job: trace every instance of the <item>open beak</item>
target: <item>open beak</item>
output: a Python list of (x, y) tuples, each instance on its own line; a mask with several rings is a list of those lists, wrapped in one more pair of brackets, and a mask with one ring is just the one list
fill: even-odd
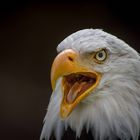
[(57, 81), (59, 77), (62, 77), (62, 88), (63, 98), (61, 102), (60, 111), (60, 115), (63, 119), (69, 116), (69, 115), (72, 111), (78, 104), (79, 102), (89, 95), (89, 93), (95, 89), (99, 83), (99, 82), (101, 78), (101, 74), (84, 66), (81, 65), (79, 59), (79, 54), (71, 49), (67, 49), (60, 53), (55, 59), (52, 66), (51, 73), (51, 80), (52, 88), (54, 89)]

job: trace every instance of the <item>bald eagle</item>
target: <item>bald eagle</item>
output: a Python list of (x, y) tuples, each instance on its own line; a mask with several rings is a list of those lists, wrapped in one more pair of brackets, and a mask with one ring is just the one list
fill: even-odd
[[(52, 65), (51, 74), (51, 81), (53, 92), (48, 106), (47, 113), (44, 120), (44, 124), (40, 139), (49, 140), (55, 138), (56, 140), (79, 139), (110, 140), (138, 140), (140, 129), (140, 57), (137, 51), (136, 51), (123, 41), (114, 36), (99, 29), (84, 29), (70, 35), (59, 44), (57, 48), (58, 54)], [(69, 131), (67, 135), (65, 133)], [(73, 138), (69, 138), (72, 136), (73, 134)]]

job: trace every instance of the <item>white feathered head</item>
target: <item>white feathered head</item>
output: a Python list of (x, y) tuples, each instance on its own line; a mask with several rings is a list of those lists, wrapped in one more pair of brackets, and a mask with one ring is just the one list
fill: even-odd
[(87, 132), (90, 130), (96, 140), (103, 140), (107, 138), (112, 140), (116, 140), (116, 137), (122, 140), (131, 140), (129, 139), (137, 140), (139, 135), (140, 127), (140, 57), (138, 53), (128, 45), (124, 42), (116, 37), (101, 30), (97, 29), (86, 29), (77, 32), (69, 36), (60, 43), (57, 48), (58, 54), (53, 63), (51, 73), (51, 79), (53, 90), (48, 109), (45, 119), (44, 125), (41, 136), (41, 139), (44, 138), (48, 140), (53, 132), (57, 140), (60, 140), (65, 130), (69, 127), (76, 132), (76, 136), (80, 137), (83, 128), (86, 128)]

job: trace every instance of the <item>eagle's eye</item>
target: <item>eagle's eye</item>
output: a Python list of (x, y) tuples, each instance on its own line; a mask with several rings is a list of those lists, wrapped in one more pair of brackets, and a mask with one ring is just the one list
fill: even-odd
[(94, 57), (96, 62), (101, 63), (106, 60), (107, 56), (107, 51), (104, 49), (101, 50), (95, 53)]

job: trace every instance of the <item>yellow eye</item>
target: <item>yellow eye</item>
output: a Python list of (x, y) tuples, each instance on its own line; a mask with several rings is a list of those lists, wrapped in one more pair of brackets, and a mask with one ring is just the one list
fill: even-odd
[(97, 60), (100, 64), (101, 63), (106, 60), (107, 57), (107, 53), (105, 49), (98, 51), (95, 55), (96, 62)]

